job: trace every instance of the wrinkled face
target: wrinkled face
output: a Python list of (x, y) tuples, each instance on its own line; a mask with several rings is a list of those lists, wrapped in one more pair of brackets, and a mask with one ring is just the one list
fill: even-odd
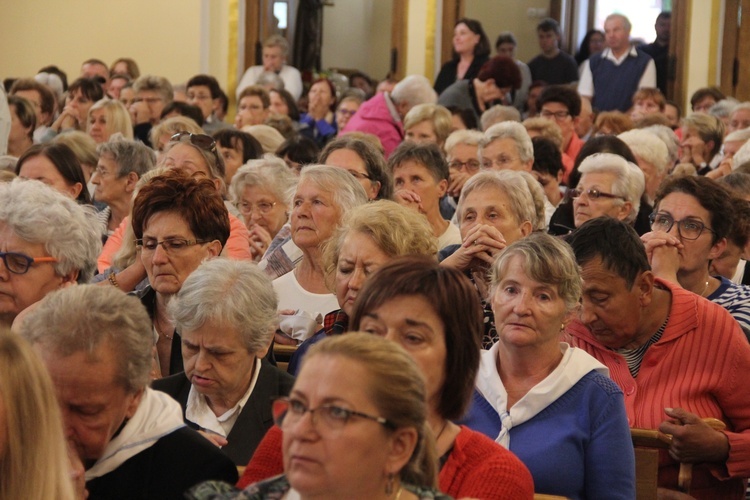
[(285, 116), (289, 116), (289, 110), (288, 106), (286, 102), (279, 93), (274, 91), (270, 91), (270, 111), (276, 114), (284, 115)]
[(198, 329), (181, 331), (182, 351), (186, 376), (196, 390), (211, 402), (227, 405), (234, 404), (240, 400), (247, 391), (253, 374), (253, 369), (257, 353), (251, 353), (244, 344), (240, 333), (235, 326), (229, 325), (214, 321), (208, 321)]
[(515, 141), (511, 138), (500, 138), (493, 141), (484, 147), (481, 153), (482, 159), (482, 168), (492, 170), (506, 170), (531, 171), (532, 161), (523, 162), (520, 157), (519, 151)]
[(469, 54), (473, 53), (475, 46), (480, 42), (480, 35), (472, 32), (466, 24), (460, 23), (454, 28), (453, 45), (455, 52), (459, 54)]
[(216, 100), (212, 98), (211, 89), (207, 86), (201, 85), (198, 85), (187, 88), (187, 103), (196, 106), (200, 108), (204, 119), (206, 119), (211, 116), (214, 106)]
[(629, 45), (630, 31), (626, 29), (624, 21), (621, 19), (616, 17), (606, 21), (604, 27), (606, 43), (609, 48), (615, 51), (622, 51), (627, 49)]
[(524, 269), (525, 259), (518, 255), (513, 257), (507, 262), (501, 278), (491, 297), (492, 308), (501, 343), (507, 348), (518, 348), (557, 345), (559, 334), (567, 313), (567, 308), (557, 286), (537, 281), (527, 275)]
[(558, 37), (554, 31), (545, 31), (539, 30), (537, 33), (540, 48), (543, 53), (549, 53), (557, 49), (559, 41)]
[(711, 150), (713, 147), (713, 141), (706, 142), (700, 135), (698, 130), (696, 128), (684, 126), (682, 129), (682, 139), (681, 146), (702, 147), (704, 152), (703, 157), (704, 161), (710, 160), (711, 154)]
[(19, 172), (19, 177), (25, 179), (38, 180), (51, 187), (72, 199), (76, 199), (82, 188), (80, 183), (71, 184), (65, 179), (51, 160), (47, 157), (40, 154), (26, 159), (23, 164)]
[(429, 144), (435, 144), (440, 145), (433, 126), (432, 122), (428, 120), (424, 120), (414, 125), (405, 131), (406, 136), (406, 140), (420, 145)]
[(732, 113), (730, 119), (728, 128), (728, 132), (732, 132), (738, 130), (750, 127), (750, 109), (738, 109)]
[(380, 181), (371, 181), (364, 161), (357, 152), (349, 149), (342, 148), (332, 151), (325, 160), (325, 165), (339, 167), (347, 170), (353, 175), (362, 186), (367, 194), (369, 201), (376, 198), (380, 189)]
[(580, 227), (584, 222), (597, 217), (607, 216), (622, 220), (626, 218), (632, 208), (632, 204), (627, 203), (623, 204), (621, 200), (602, 196), (597, 199), (593, 199), (586, 191), (595, 189), (602, 193), (614, 194), (612, 190), (613, 184), (616, 179), (615, 174), (608, 172), (587, 173), (582, 175), (577, 188), (583, 191), (580, 197), (573, 199), (574, 213), (574, 222), (576, 227)]
[(427, 167), (412, 160), (407, 160), (396, 166), (393, 170), (393, 176), (394, 188), (396, 191), (404, 189), (414, 192), (421, 198), (421, 205), (424, 213), (428, 213), (438, 208), (440, 198), (445, 195), (447, 188), (447, 180), (437, 181)]
[[(11, 324), (13, 319), (23, 310), (32, 304), (37, 302), (49, 293), (64, 286), (75, 280), (77, 276), (62, 277), (55, 272), (54, 263), (46, 262), (33, 263), (25, 274), (16, 274), (9, 271), (4, 262), (0, 258), (0, 323)], [(34, 258), (45, 257), (50, 257), (42, 243), (30, 243), (20, 238), (9, 226), (0, 221), (0, 251), (18, 253)]]
[(527, 221), (522, 225), (512, 210), (507, 195), (496, 187), (489, 186), (471, 191), (464, 199), (462, 204), (460, 226), (462, 241), (473, 227), (479, 224), (485, 224), (495, 227), (503, 236), (508, 245), (529, 234), (531, 224)]
[(346, 125), (351, 117), (356, 113), (360, 106), (360, 105), (356, 100), (346, 99), (341, 102), (338, 107), (336, 113), (336, 121), (338, 130), (342, 130)]
[(335, 291), (340, 307), (347, 315), (351, 317), (354, 303), (361, 287), (367, 277), (388, 261), (390, 257), (377, 245), (371, 236), (355, 231), (350, 231), (345, 238), (340, 248), (335, 277)]
[(657, 191), (661, 183), (667, 175), (666, 171), (660, 173), (656, 167), (651, 163), (636, 155), (636, 158), (638, 165), (644, 174), (645, 180), (645, 191), (650, 200), (654, 200)]
[(230, 147), (224, 147), (217, 142), (217, 147), (218, 153), (223, 157), (225, 168), (225, 180), (228, 185), (237, 171), (243, 164), (243, 146), (241, 142), (237, 141), (235, 144), (236, 148)]
[(35, 110), (37, 127), (48, 124), (50, 118), (49, 113), (42, 112), (42, 98), (38, 91), (34, 90), (19, 90), (14, 93), (14, 95), (27, 99), (31, 103)]
[(515, 52), (516, 46), (512, 43), (506, 42), (501, 44), (497, 48), (497, 55), (507, 57), (514, 59), (515, 57)]
[(445, 382), (446, 360), (447, 356), (445, 327), (443, 322), (432, 303), (421, 295), (395, 297), (377, 308), (362, 315), (360, 330), (378, 335), (399, 344), (409, 353), (425, 376), (428, 402), (433, 411), (439, 406), (441, 392)]
[(204, 260), (218, 255), (220, 248), (216, 248), (218, 242), (208, 243), (199, 243), (179, 249), (165, 250), (162, 245), (157, 245), (155, 249), (149, 250), (145, 247), (150, 243), (173, 239), (181, 239), (195, 242), (196, 237), (183, 217), (175, 212), (158, 212), (147, 220), (143, 229), (143, 247), (140, 251), (141, 260), (146, 270), (152, 288), (162, 295), (171, 295), (177, 293), (186, 279)]
[(259, 96), (245, 96), (240, 101), (237, 114), (235, 118), (235, 127), (239, 129), (245, 126), (262, 124), (268, 116), (269, 110), (263, 108), (263, 102)]
[(101, 457), (106, 447), (127, 418), (131, 418), (136, 413), (143, 392), (129, 393), (118, 378), (119, 362), (118, 353), (104, 341), (91, 354), (81, 351), (63, 357), (39, 344), (35, 345), (51, 376), (62, 413), (66, 436), (75, 448), (84, 464), (88, 467)]
[(209, 166), (207, 164), (205, 159), (195, 147), (184, 143), (178, 143), (171, 148), (165, 155), (164, 166), (170, 169), (180, 171), (194, 177), (204, 177), (210, 179), (212, 178)]
[(288, 219), (287, 212), (288, 207), (283, 201), (278, 199), (273, 192), (260, 186), (246, 186), (238, 203), (238, 209), (242, 215), (249, 230), (257, 224), (267, 230), (273, 239)]
[(615, 273), (605, 268), (599, 256), (582, 266), (583, 292), (581, 306), (579, 310), (580, 319), (589, 329), (599, 342), (610, 348), (618, 348), (629, 346), (638, 341), (639, 334), (638, 330), (641, 317), (643, 299), (638, 277), (632, 287), (628, 286), (626, 280)]
[[(329, 429), (318, 414), (305, 413), (295, 423), (283, 425), (283, 451), (284, 471), (292, 487), (304, 497), (339, 498), (363, 498), (378, 487), (386, 473), (386, 466), (391, 445), (391, 433), (382, 425), (370, 419), (353, 416), (339, 429)], [(369, 396), (369, 384), (375, 383), (367, 369), (357, 362), (339, 355), (317, 355), (305, 361), (289, 397), (312, 409), (328, 404), (374, 416), (380, 416), (380, 412)]]
[(479, 160), (478, 145), (462, 144), (461, 143), (454, 146), (449, 153), (447, 158), (451, 175), (454, 175), (460, 172), (464, 172), (470, 176), (474, 175), (480, 171), (481, 163)]
[(152, 90), (141, 90), (136, 94), (135, 101), (137, 102), (141, 101), (145, 102), (153, 119), (156, 123), (160, 118), (161, 114), (165, 106), (164, 98), (156, 91)]
[(263, 47), (262, 52), (263, 66), (265, 71), (280, 72), (285, 62), (286, 58), (283, 54), (283, 51), (281, 47)]
[(328, 240), (339, 223), (341, 215), (339, 207), (335, 204), (333, 194), (324, 190), (314, 182), (308, 180), (300, 183), (294, 196), (291, 220), (292, 239), (297, 246), (301, 248), (317, 247), (322, 243)]
[(105, 203), (122, 200), (128, 200), (130, 196), (130, 192), (126, 191), (128, 180), (127, 176), (118, 177), (118, 173), (119, 169), (117, 164), (110, 154), (102, 154), (99, 158), (97, 167), (91, 181), (96, 186), (95, 199)]
[(107, 125), (107, 120), (106, 111), (102, 107), (91, 112), (89, 116), (88, 127), (88, 133), (94, 140), (98, 144), (108, 141), (111, 134), (108, 126)]

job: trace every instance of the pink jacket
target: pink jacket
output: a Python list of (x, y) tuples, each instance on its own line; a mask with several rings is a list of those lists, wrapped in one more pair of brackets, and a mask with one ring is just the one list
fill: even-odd
[(384, 149), (386, 158), (388, 158), (395, 148), (403, 141), (404, 135), (403, 127), (401, 122), (394, 120), (388, 107), (386, 93), (381, 92), (362, 104), (359, 109), (351, 118), (341, 133), (356, 132), (354, 131), (372, 134), (379, 138)]

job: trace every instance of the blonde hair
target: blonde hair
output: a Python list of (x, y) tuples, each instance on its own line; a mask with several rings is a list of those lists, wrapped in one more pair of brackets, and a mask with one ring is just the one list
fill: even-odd
[(180, 132), (187, 132), (195, 134), (204, 134), (203, 130), (193, 119), (182, 116), (175, 116), (165, 120), (153, 127), (149, 133), (149, 138), (154, 150), (158, 150), (159, 138), (163, 135), (167, 134), (171, 136)]
[(539, 117), (532, 118), (528, 118), (521, 123), (526, 129), (530, 136), (532, 132), (536, 132), (537, 135), (551, 141), (558, 149), (562, 149), (562, 141), (563, 141), (561, 129), (554, 121)]
[(4, 409), (6, 424), (5, 432), (7, 439), (4, 448), (0, 448), (0, 499), (75, 499), (74, 490), (70, 475), (71, 464), (68, 457), (63, 428), (62, 418), (51, 381), (44, 365), (25, 340), (3, 328), (0, 332), (0, 406)]
[(442, 146), (450, 134), (452, 127), (452, 113), (446, 108), (438, 104), (427, 103), (415, 105), (406, 115), (403, 122), (404, 132), (422, 122), (426, 121), (430, 122), (437, 138), (438, 144)]
[(398, 474), (402, 482), (419, 486), (434, 487), (436, 483), (438, 458), (432, 433), (427, 422), (427, 409), (424, 376), (411, 357), (401, 346), (378, 336), (361, 332), (352, 332), (345, 335), (329, 337), (313, 346), (305, 357), (302, 366), (317, 356), (341, 357), (354, 361), (369, 372), (369, 387), (363, 384), (362, 389), (378, 409), (380, 416), (386, 419), (395, 429), (406, 428), (414, 428), (418, 434), (418, 440), (409, 460)]
[(125, 138), (131, 140), (134, 138), (133, 133), (133, 127), (130, 114), (123, 104), (119, 100), (115, 100), (104, 98), (93, 104), (89, 110), (88, 115), (87, 133), (91, 127), (90, 119), (93, 112), (100, 109), (104, 110), (106, 118), (106, 129), (109, 136), (118, 133), (122, 134)]

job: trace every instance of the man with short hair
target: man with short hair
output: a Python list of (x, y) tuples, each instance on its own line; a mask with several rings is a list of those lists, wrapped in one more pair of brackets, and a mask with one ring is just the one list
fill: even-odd
[(542, 118), (553, 121), (561, 130), (563, 140), (562, 147), (564, 172), (563, 173), (563, 182), (568, 183), (576, 159), (583, 145), (583, 141), (578, 137), (576, 130), (579, 120), (579, 115), (581, 111), (581, 99), (576, 90), (568, 86), (554, 85), (545, 88), (537, 101), (537, 107)]
[(559, 46), (561, 41), (562, 35), (559, 23), (553, 19), (547, 17), (537, 25), (537, 34), (540, 47), (542, 52), (527, 63), (532, 75), (532, 81), (541, 80), (549, 84), (568, 84), (578, 80), (578, 65), (572, 56), (560, 50)]
[(273, 35), (263, 42), (262, 58), (263, 64), (250, 67), (245, 73), (237, 86), (236, 92), (238, 98), (243, 89), (251, 85), (257, 84), (258, 79), (263, 72), (268, 71), (278, 74), (284, 83), (284, 89), (288, 91), (297, 101), (300, 97), (303, 89), (300, 71), (292, 66), (286, 65), (289, 46), (287, 40), (283, 37), (279, 35)]
[(592, 100), (593, 108), (598, 111), (607, 111), (618, 110), (625, 113), (631, 106), (633, 94), (640, 88), (649, 87), (656, 87), (656, 69), (652, 58), (642, 50), (630, 44), (631, 22), (622, 14), (611, 14), (606, 18), (604, 26), (607, 47), (603, 52), (592, 55), (584, 64), (577, 90), (581, 96)]
[(650, 55), (654, 61), (656, 69), (656, 79), (658, 88), (665, 96), (667, 93), (667, 75), (668, 67), (669, 45), (671, 33), (671, 11), (663, 11), (656, 17), (655, 26), (656, 37), (655, 41), (643, 47), (644, 52)]
[(110, 80), (110, 74), (108, 66), (102, 61), (98, 59), (93, 58), (85, 61), (82, 65), (80, 75), (82, 77), (92, 79), (97, 79), (100, 83), (106, 95), (108, 91)]
[(201, 109), (204, 119), (204, 123), (202, 127), (206, 133), (210, 135), (221, 129), (229, 128), (231, 126), (223, 122), (215, 117), (215, 110), (221, 106), (221, 97), (223, 93), (216, 78), (212, 76), (204, 74), (193, 76), (187, 83), (187, 103), (196, 106)]
[[(583, 293), (579, 317), (566, 327), (563, 340), (586, 351), (609, 368), (611, 377), (623, 391), (630, 426), (657, 430), (672, 435), (669, 453), (660, 456), (659, 487), (677, 489), (678, 461), (693, 464), (691, 496), (702, 498), (744, 499), (744, 479), (750, 475), (750, 389), (745, 377), (750, 371), (750, 347), (739, 325), (724, 308), (682, 288), (678, 285), (655, 277), (650, 267), (644, 246), (634, 229), (626, 223), (607, 217), (589, 220), (570, 235), (568, 241), (582, 270)], [(726, 424), (726, 431), (716, 431), (700, 419), (715, 417)]]
[(86, 484), (90, 499), (115, 498), (140, 498), (179, 499), (192, 486), (205, 480), (223, 480), (233, 484), (237, 479), (237, 470), (232, 461), (209, 441), (185, 425), (179, 404), (167, 395), (149, 388), (153, 343), (152, 323), (145, 309), (136, 298), (125, 294), (115, 287), (71, 286), (51, 294), (27, 315), (21, 326), (20, 332), (34, 347), (46, 366), (54, 385), (68, 439), (84, 464)]

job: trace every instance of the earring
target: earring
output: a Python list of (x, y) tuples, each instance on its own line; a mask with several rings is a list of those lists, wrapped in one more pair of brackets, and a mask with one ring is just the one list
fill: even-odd
[(388, 473), (387, 476), (387, 481), (385, 489), (385, 493), (390, 496), (393, 492), (394, 474), (392, 473)]

